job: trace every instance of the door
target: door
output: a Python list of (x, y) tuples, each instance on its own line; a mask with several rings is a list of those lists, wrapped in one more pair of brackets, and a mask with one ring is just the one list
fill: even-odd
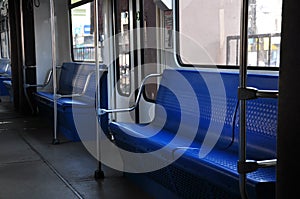
[[(132, 106), (135, 102), (140, 85), (143, 79), (149, 74), (158, 73), (160, 70), (159, 58), (160, 34), (161, 34), (160, 29), (155, 27), (160, 27), (160, 19), (159, 21), (160, 12), (153, 1), (143, 0), (138, 1), (124, 0), (114, 2), (114, 16), (115, 24), (114, 28), (115, 38), (115, 89), (114, 87), (116, 99), (115, 108), (122, 108)], [(136, 110), (129, 113), (117, 113), (114, 118), (117, 121), (142, 123), (151, 121), (154, 114), (154, 102), (156, 95), (158, 79), (153, 78), (148, 81), (139, 105)]]

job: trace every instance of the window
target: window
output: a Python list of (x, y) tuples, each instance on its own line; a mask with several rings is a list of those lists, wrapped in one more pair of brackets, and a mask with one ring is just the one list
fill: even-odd
[[(156, 17), (156, 6), (153, 1), (145, 0), (140, 0), (138, 3), (133, 1), (132, 9), (134, 14), (130, 18), (129, 5), (129, 0), (122, 0), (120, 1), (115, 1), (115, 24), (116, 46), (116, 67), (118, 82), (118, 93), (124, 96), (129, 96), (132, 88), (131, 86), (132, 80), (130, 71), (132, 66), (141, 63), (142, 67), (141, 70), (142, 78), (151, 73), (157, 73), (157, 33), (155, 28), (157, 20)], [(155, 99), (157, 88), (156, 81), (149, 83), (145, 87), (144, 98), (151, 100)], [(132, 44), (137, 45), (138, 41), (141, 47), (137, 50), (131, 50), (136, 47), (130, 45)], [(141, 27), (141, 29), (136, 29), (136, 31), (130, 31), (130, 28), (135, 28), (137, 27)], [(135, 21), (129, 21), (132, 17)], [(130, 58), (134, 56), (134, 60)], [(132, 39), (135, 41), (130, 41)]]
[(249, 0), (249, 26), (248, 30), (249, 34), (248, 45), (248, 66), (268, 66), (279, 67), (280, 36), (281, 30), (281, 20), (282, 0)]
[(3, 1), (1, 2), (0, 3), (1, 12), (0, 15), (0, 44), (1, 58), (5, 58), (8, 59), (9, 57), (9, 37), (8, 20), (8, 8), (7, 1)]
[[(70, 5), (71, 20), (72, 28), (71, 27), (72, 33), (72, 52), (73, 52), (72, 56), (74, 61), (95, 61), (94, 36), (94, 27), (93, 29), (94, 23), (94, 3), (92, 2), (83, 1), (75, 0), (71, 0)], [(102, 21), (102, 17), (98, 17), (99, 21), (99, 34), (103, 35)], [(100, 40), (100, 46), (99, 61), (101, 62), (103, 61), (101, 52), (103, 48), (102, 44), (102, 40)], [(102, 7), (102, 1), (99, 1), (99, 15), (102, 16), (100, 11)], [(98, 38), (103, 38), (102, 35)]]
[[(142, 6), (143, 4), (142, 11), (143, 15), (142, 13), (141, 27), (143, 27), (142, 38), (143, 43), (142, 46), (143, 46), (142, 53), (142, 61), (143, 69), (142, 67), (144, 77), (148, 75), (149, 74), (158, 72), (157, 71), (157, 43), (156, 28), (155, 30), (156, 24), (156, 7), (153, 1), (146, 0), (142, 0)], [(152, 101), (156, 99), (157, 89), (157, 84), (155, 80), (156, 79), (152, 79), (150, 83), (148, 83), (145, 87), (145, 95), (144, 97), (149, 100)]]
[(130, 85), (130, 36), (128, 31), (129, 31), (130, 22), (129, 18), (129, 1), (127, 0), (118, 1), (120, 0), (116, 1), (115, 0), (116, 7), (115, 14), (116, 18), (115, 27), (116, 33), (115, 31), (116, 36), (117, 48), (116, 46), (117, 60), (116, 58), (117, 67), (118, 85), (119, 93), (126, 96), (129, 96), (131, 88)]
[[(208, 65), (224, 65), (239, 66), (240, 36), (240, 19), (241, 1), (237, 0), (218, 0), (214, 1), (202, 0), (190, 0), (188, 1), (177, 1), (178, 13), (179, 19), (178, 23), (179, 39), (179, 47), (177, 48), (181, 64)], [(279, 53), (281, 25), (281, 12), (282, 0), (249, 0), (248, 56), (248, 62), (249, 66), (271, 67), (275, 67), (279, 66)]]

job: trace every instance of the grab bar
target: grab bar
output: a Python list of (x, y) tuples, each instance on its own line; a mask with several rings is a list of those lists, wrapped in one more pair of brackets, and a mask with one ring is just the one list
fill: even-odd
[(149, 74), (151, 75), (147, 75), (143, 80), (139, 89), (136, 101), (135, 102), (131, 107), (126, 108), (110, 109), (103, 109), (99, 108), (98, 111), (98, 115), (103, 115), (109, 113), (124, 112), (128, 112), (132, 111), (136, 109), (139, 103), (142, 93), (144, 90), (144, 89), (146, 82), (149, 78), (158, 77), (162, 76), (162, 74)]
[(270, 160), (263, 160), (259, 161), (251, 160), (247, 160), (244, 162), (238, 162), (238, 173), (248, 173), (253, 172), (259, 169), (259, 168), (263, 168), (272, 167), (276, 166), (277, 162), (277, 159), (272, 159)]
[(278, 98), (279, 94), (278, 90), (259, 90), (256, 88), (251, 87), (247, 87), (243, 88), (241, 86), (238, 90), (238, 95), (240, 100), (248, 100), (260, 98)]
[(34, 87), (39, 87), (43, 88), (47, 86), (49, 84), (53, 74), (53, 72), (54, 71), (50, 70), (49, 69), (48, 74), (43, 84), (35, 84), (37, 85), (29, 84), (25, 84), (26, 89), (27, 88)]

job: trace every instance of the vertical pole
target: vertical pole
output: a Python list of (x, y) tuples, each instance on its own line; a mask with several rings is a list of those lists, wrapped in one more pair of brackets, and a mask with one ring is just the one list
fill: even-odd
[(239, 61), (238, 50), (239, 52), (239, 43), (240, 39), (237, 38), (236, 41), (236, 52), (235, 50), (236, 54), (236, 65), (238, 65)]
[(21, 39), (22, 63), (23, 85), (23, 89), (25, 97), (29, 105), (33, 115), (35, 111), (32, 104), (27, 92), (27, 84), (26, 71), (27, 67), (25, 63), (25, 46), (24, 29), (24, 21), (23, 4), (23, 0), (20, 0), (20, 16), (21, 34)]
[[(247, 87), (247, 65), (248, 59), (247, 55), (248, 47), (248, 5), (248, 0), (243, 0), (242, 2), (241, 17), (241, 23), (240, 36), (241, 34), (240, 47), (241, 50), (240, 55), (240, 82), (239, 86), (242, 90), (243, 89)], [(246, 161), (246, 100), (244, 99), (239, 99), (240, 107), (240, 126), (239, 139), (240, 137), (239, 144), (239, 163), (244, 164)], [(240, 191), (242, 198), (244, 199), (248, 198), (246, 188), (246, 173), (240, 173), (239, 177), (239, 181)]]
[(95, 176), (94, 174), (95, 179), (103, 179), (104, 177), (104, 172), (102, 171), (101, 162), (101, 136), (102, 130), (100, 126), (98, 125), (101, 125), (101, 120), (102, 119), (98, 120), (99, 117), (98, 113), (101, 107), (100, 106), (100, 99), (101, 91), (100, 86), (101, 86), (100, 82), (99, 65), (99, 24), (98, 20), (99, 10), (98, 6), (99, 4), (99, 0), (94, 0), (94, 37), (95, 57), (96, 79), (96, 89), (97, 87), (96, 94), (96, 121), (96, 136), (97, 152), (98, 168), (95, 172)]
[(53, 84), (54, 111), (54, 129), (53, 140), (52, 144), (57, 145), (55, 144), (59, 144), (59, 141), (57, 137), (57, 84), (56, 61), (56, 37), (55, 18), (55, 13), (54, 0), (50, 0), (50, 15), (51, 33), (51, 38), (52, 58)]
[(268, 51), (268, 66), (272, 65), (271, 64), (271, 58), (272, 44), (272, 34), (270, 34), (269, 36), (269, 40), (268, 43), (269, 41), (268, 46), (269, 46)]
[(259, 62), (260, 54), (259, 56), (260, 52), (260, 37), (255, 38), (256, 40), (256, 52), (257, 50), (256, 59), (256, 65), (259, 66)]

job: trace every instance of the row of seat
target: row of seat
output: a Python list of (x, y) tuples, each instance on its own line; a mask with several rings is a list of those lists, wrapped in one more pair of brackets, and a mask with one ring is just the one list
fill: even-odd
[[(101, 125), (105, 133), (111, 133), (115, 139), (115, 143), (123, 149), (136, 153), (152, 153), (153, 167), (158, 162), (164, 162), (167, 166), (151, 172), (146, 172), (144, 176), (181, 197), (188, 198), (239, 198), (239, 175), (237, 169), (239, 138), (239, 105), (237, 95), (240, 75), (236, 72), (228, 72), (202, 71), (182, 69), (166, 69), (163, 73), (155, 103), (155, 117), (151, 122), (144, 124), (113, 122), (108, 123), (108, 114), (101, 115)], [(57, 95), (58, 121), (58, 130), (67, 138), (73, 141), (89, 139), (95, 139), (94, 127), (96, 122), (95, 96), (97, 88), (95, 78), (95, 66), (91, 64), (74, 63), (70, 62), (62, 65), (60, 72)], [(256, 99), (247, 102), (247, 158), (255, 160), (276, 159), (277, 115), (277, 99)], [(275, 168), (264, 168), (248, 174), (247, 179), (247, 189), (251, 198), (275, 198)], [(249, 85), (263, 90), (276, 90), (278, 86), (278, 76), (268, 74), (249, 74), (248, 79)], [(40, 112), (53, 118), (54, 97), (53, 92), (38, 91), (35, 96)], [(103, 72), (100, 79), (101, 103), (101, 108), (107, 109), (107, 72)], [(137, 170), (143, 170), (146, 160), (134, 163)], [(133, 164), (124, 158), (124, 166)]]
[[(130, 151), (138, 153), (153, 153), (158, 162), (167, 162), (171, 165), (155, 171), (146, 173), (147, 177), (183, 198), (239, 198), (239, 175), (237, 170), (239, 133), (239, 106), (237, 94), (239, 82), (239, 74), (235, 72), (213, 72), (177, 69), (165, 69), (163, 74), (157, 95), (154, 120), (147, 124), (141, 124), (114, 122), (109, 124), (109, 129), (114, 136), (118, 146)], [(266, 160), (276, 158), (277, 114), (277, 99), (255, 99), (247, 103), (247, 158), (255, 160)], [(247, 175), (247, 189), (251, 198), (275, 198), (275, 167), (260, 169)], [(278, 75), (250, 74), (248, 78), (249, 85), (264, 90), (278, 88)], [(145, 163), (134, 166), (141, 170)], [(164, 153), (157, 153), (163, 148)]]
[[(94, 64), (79, 63), (71, 62), (65, 62), (58, 69), (59, 78), (58, 79), (58, 89), (56, 94), (57, 104), (57, 116), (58, 132), (64, 135), (68, 140), (75, 141), (79, 141), (85, 139), (93, 139), (95, 132), (93, 128), (97, 122), (95, 109), (96, 103), (96, 82), (95, 73), (96, 69)], [(40, 114), (48, 117), (53, 122), (54, 93), (48, 91), (38, 90), (34, 95)], [(105, 66), (101, 65), (100, 68), (102, 72), (99, 84), (102, 95), (101, 96), (101, 108), (107, 108), (107, 71), (105, 71)], [(104, 116), (100, 119), (103, 124), (103, 130), (107, 129), (108, 117)]]

